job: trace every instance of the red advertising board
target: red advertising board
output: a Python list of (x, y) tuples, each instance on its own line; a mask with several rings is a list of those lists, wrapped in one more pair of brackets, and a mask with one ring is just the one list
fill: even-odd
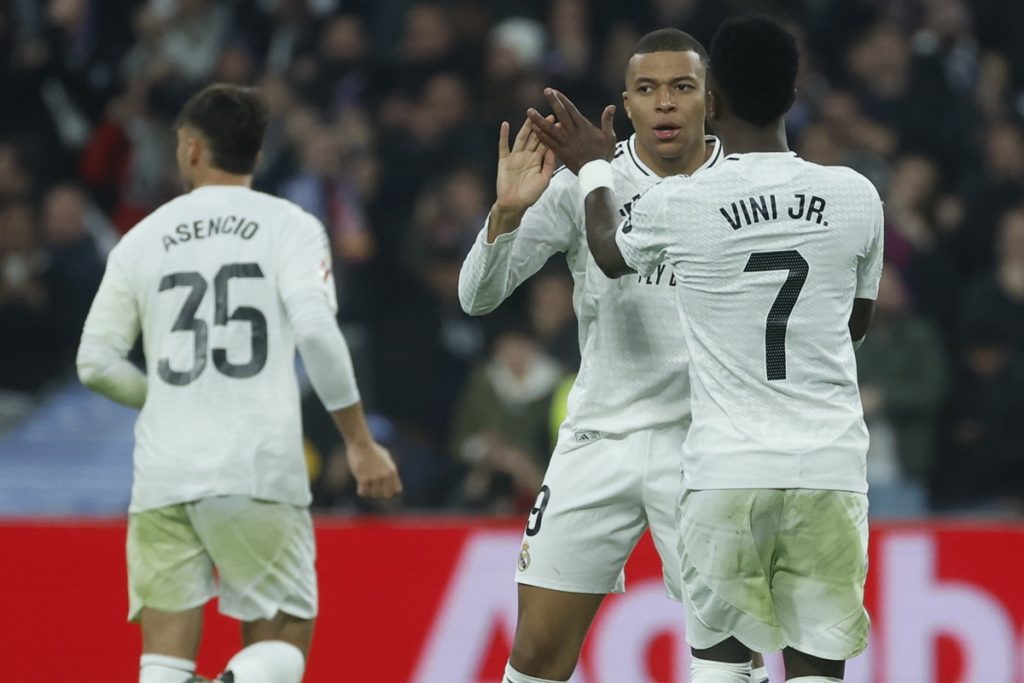
[[(310, 683), (499, 683), (514, 626), (516, 602), (512, 578), (520, 545), (519, 525), (458, 519), (416, 518), (382, 521), (340, 521), (322, 517), (317, 521), (322, 611), (306, 678)], [(1024, 527), (956, 524), (876, 524), (873, 528), (868, 603), (874, 624), (870, 649), (848, 666), (848, 683), (1024, 683), (1024, 586), (1020, 568), (1024, 555)], [(70, 679), (79, 683), (137, 680), (138, 630), (124, 621), (127, 609), (122, 522), (0, 522), (4, 550), (0, 581), (5, 590), (0, 641), (0, 680), (28, 683)], [(594, 625), (573, 683), (684, 683), (688, 661), (679, 606), (663, 596), (657, 557), (645, 538), (627, 569), (627, 594), (607, 599)], [(238, 628), (211, 608), (199, 661), (201, 673), (214, 674), (239, 646)], [(783, 681), (773, 658), (773, 681)]]

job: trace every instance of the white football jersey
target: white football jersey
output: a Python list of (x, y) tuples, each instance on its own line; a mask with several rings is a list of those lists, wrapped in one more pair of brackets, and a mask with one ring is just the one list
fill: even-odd
[(319, 221), (290, 202), (240, 186), (203, 186), (165, 204), (131, 230), (111, 252), (105, 276), (85, 326), (85, 334), (99, 337), (122, 354), (131, 348), (141, 329), (147, 365), (147, 395), (135, 427), (134, 478), (130, 510), (138, 511), (215, 495), (237, 494), (298, 505), (309, 505), (310, 493), (302, 443), (299, 392), (295, 369), (295, 342), (287, 311), (287, 303), (322, 296), (333, 311), (336, 307), (328, 239)]
[(692, 178), (668, 178), (635, 202), (631, 217), (619, 227), (616, 238), (626, 262), (640, 273), (653, 273), (667, 261), (675, 272), (683, 327), (692, 360), (690, 368), (693, 422), (684, 447), (684, 475), (687, 488), (816, 488), (866, 492), (865, 459), (868, 442), (857, 385), (855, 357), (848, 326), (854, 298), (875, 299), (882, 266), (883, 214), (879, 195), (868, 180), (849, 168), (821, 166), (801, 160), (793, 152), (728, 155), (716, 169)]
[[(689, 388), (686, 371), (689, 358), (679, 325), (674, 294), (676, 281), (669, 268), (653, 269), (649, 277), (606, 278), (590, 254), (586, 241), (584, 204), (577, 177), (566, 169), (559, 169), (538, 202), (527, 210), (518, 228), (488, 244), (484, 225), (460, 272), (459, 293), (463, 309), (474, 315), (492, 311), (555, 253), (564, 252), (574, 281), (574, 307), (578, 318), (581, 365), (568, 399), (567, 425), (574, 431), (596, 431), (609, 434), (625, 434), (642, 429), (689, 422)], [(628, 215), (635, 200), (661, 178), (642, 163), (636, 150), (635, 135), (618, 143), (612, 164), (616, 195), (622, 216)], [(716, 137), (707, 138), (714, 150), (700, 172), (721, 160), (721, 149)]]

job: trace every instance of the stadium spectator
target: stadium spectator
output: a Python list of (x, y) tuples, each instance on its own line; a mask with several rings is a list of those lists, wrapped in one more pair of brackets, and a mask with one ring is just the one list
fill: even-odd
[(876, 307), (876, 313), (871, 332), (857, 353), (858, 376), (865, 418), (872, 436), (868, 454), (868, 476), (871, 483), (913, 483), (924, 486), (929, 482), (936, 458), (939, 411), (947, 394), (948, 374), (946, 355), (937, 330), (929, 321), (912, 310), (908, 292), (895, 268), (883, 271)]
[[(75, 335), (75, 298), (52, 292), (94, 278), (98, 256), (84, 233), (58, 244), (45, 235), (47, 192), (59, 186), (57, 205), (94, 207), (122, 233), (180, 191), (174, 176), (172, 121), (187, 96), (211, 80), (261, 84), (271, 100), (272, 116), (255, 187), (295, 198), (330, 223), (341, 319), (346, 326), (369, 406), (393, 424), (396, 436), (447, 464), (452, 415), (471, 369), (483, 360), (483, 327), (460, 313), (452, 281), (466, 247), (464, 230), (489, 203), (496, 131), (503, 119), (518, 127), (528, 107), (544, 108), (543, 85), (561, 87), (591, 118), (620, 95), (622, 68), (640, 34), (670, 24), (707, 39), (724, 17), (742, 10), (780, 11), (800, 41), (802, 60), (796, 102), (786, 121), (795, 149), (812, 162), (851, 166), (870, 178), (886, 199), (887, 255), (905, 287), (909, 310), (892, 314), (892, 338), (928, 327), (938, 330), (949, 368), (971, 355), (963, 346), (981, 320), (1005, 322), (1010, 357), (1021, 355), (1021, 300), (1013, 223), (1024, 192), (1024, 3), (1008, 0), (757, 2), (750, 0), (647, 0), (631, 3), (580, 0), (455, 2), (415, 0), (51, 0), (0, 4), (0, 218), (8, 275), (0, 287), (0, 320), (7, 357), (0, 385), (19, 385), (37, 397), (67, 368), (63, 349)], [(543, 276), (512, 306), (545, 351), (574, 371), (579, 352), (557, 275)], [(944, 416), (961, 406), (959, 383), (935, 407)], [(918, 477), (918, 465), (900, 461), (909, 477)], [(616, 123), (620, 136), (629, 126), (621, 110)]]
[(529, 509), (542, 482), (550, 450), (548, 435), (548, 416), (553, 393), (563, 374), (558, 364), (543, 352), (527, 330), (512, 325), (498, 332), (492, 342), (489, 358), (474, 370), (458, 400), (453, 423), (451, 450), (466, 468), (457, 496), (457, 504), (497, 512), (524, 512)]

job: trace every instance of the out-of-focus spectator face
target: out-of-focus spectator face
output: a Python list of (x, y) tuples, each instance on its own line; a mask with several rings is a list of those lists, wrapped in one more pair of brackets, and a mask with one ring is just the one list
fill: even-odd
[(341, 156), (337, 138), (329, 128), (319, 127), (306, 140), (303, 150), (303, 164), (306, 171), (322, 176), (333, 177), (339, 174), (341, 170)]
[(443, 6), (431, 4), (421, 4), (412, 6), (406, 13), (404, 31), (402, 40), (401, 51), (405, 59), (412, 62), (427, 62), (442, 58), (454, 49), (455, 38), (451, 25)]
[(985, 139), (986, 161), (991, 174), (999, 179), (1016, 181), (1020, 182), (1024, 181), (1024, 133), (1016, 126), (1010, 123), (1001, 123), (993, 126), (988, 132)]
[(47, 9), (47, 15), (49, 20), (54, 24), (66, 30), (70, 30), (77, 26), (86, 17), (87, 5), (87, 0), (50, 0)]
[(997, 253), (997, 258), (1001, 264), (1006, 265), (1012, 264), (1019, 267), (1024, 266), (1024, 207), (1011, 210), (1004, 215), (999, 224), (999, 233)]
[(23, 196), (28, 192), (30, 184), (29, 176), (20, 162), (17, 152), (13, 146), (0, 144), (0, 195), (19, 197)]
[(532, 328), (542, 337), (546, 338), (556, 335), (572, 321), (574, 314), (572, 298), (573, 294), (573, 284), (570, 278), (563, 274), (553, 273), (539, 276), (531, 282), (528, 312)]
[(466, 169), (461, 169), (451, 174), (445, 183), (444, 189), (445, 207), (455, 221), (468, 224), (475, 224), (488, 211), (488, 191), (479, 173)]
[(823, 165), (841, 165), (844, 145), (832, 135), (828, 126), (823, 124), (811, 124), (805, 128), (801, 134), (799, 145), (799, 155), (808, 161)]
[(519, 17), (503, 20), (491, 30), (489, 38), (486, 69), (489, 80), (499, 82), (511, 80), (538, 69), (546, 49), (547, 37), (544, 27), (536, 21)]
[(907, 82), (911, 52), (909, 42), (906, 36), (897, 26), (882, 22), (867, 33), (865, 37), (852, 47), (847, 56), (847, 64), (850, 72), (870, 90), (883, 96), (894, 97), (901, 94)]
[(587, 6), (582, 0), (554, 0), (550, 15), (550, 23), (551, 31), (554, 36), (588, 35), (590, 18)]
[(321, 56), (326, 60), (337, 63), (342, 62), (358, 62), (365, 57), (367, 49), (365, 30), (362, 24), (357, 18), (349, 16), (341, 16), (330, 21), (324, 29), (320, 40), (319, 51)]
[(909, 307), (909, 299), (907, 290), (898, 272), (891, 266), (883, 269), (879, 285), (879, 290), (876, 302), (878, 313), (885, 317), (896, 318), (906, 313)]
[(51, 190), (44, 201), (43, 231), (45, 239), (51, 244), (59, 246), (74, 243), (83, 237), (87, 231), (85, 220), (86, 206), (84, 194), (77, 188), (69, 185), (61, 185)]
[(38, 241), (35, 220), (35, 215), (30, 204), (25, 203), (15, 203), (4, 209), (0, 215), (0, 256), (17, 253), (24, 254), (32, 251), (36, 248)]
[(225, 48), (221, 53), (214, 71), (214, 80), (218, 82), (246, 85), (252, 83), (255, 76), (256, 68), (252, 55), (243, 46), (236, 44)]
[(997, 334), (993, 334), (989, 339), (988, 335), (970, 341), (966, 348), (966, 361), (969, 369), (976, 377), (987, 378), (998, 375), (1008, 364), (1010, 357), (1005, 340)]
[(942, 41), (953, 40), (971, 33), (973, 22), (970, 8), (961, 0), (930, 0), (924, 4), (926, 11), (925, 25), (927, 30), (933, 33)]
[(469, 113), (470, 97), (466, 83), (457, 75), (450, 73), (442, 73), (431, 78), (425, 86), (422, 104), (422, 108), (427, 115), (440, 122), (444, 128), (449, 128), (465, 120)]
[(896, 163), (891, 178), (886, 201), (902, 208), (921, 210), (933, 199), (938, 189), (939, 171), (936, 165), (930, 160), (920, 156), (913, 155), (901, 157)]
[(504, 332), (494, 342), (493, 356), (496, 361), (508, 368), (514, 376), (520, 378), (526, 375), (538, 357), (539, 350), (536, 342), (526, 334), (522, 332)]
[(665, 160), (675, 160), (683, 157), (696, 145), (704, 146), (705, 96), (705, 66), (696, 52), (673, 52), (666, 51), (632, 55), (626, 70), (626, 89), (622, 94), (624, 106), (636, 132), (638, 142), (651, 156)]

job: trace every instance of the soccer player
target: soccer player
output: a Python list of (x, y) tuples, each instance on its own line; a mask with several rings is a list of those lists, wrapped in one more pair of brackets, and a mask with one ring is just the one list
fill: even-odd
[[(649, 526), (662, 561), (668, 593), (679, 600), (675, 512), (681, 485), (679, 452), (689, 421), (686, 345), (678, 326), (674, 300), (675, 278), (663, 270), (650, 276), (615, 280), (604, 277), (588, 253), (583, 221), (583, 197), (572, 173), (554, 170), (554, 159), (526, 123), (509, 151), (509, 124), (501, 124), (496, 202), (462, 269), (459, 290), (463, 309), (474, 316), (491, 312), (554, 254), (564, 251), (575, 282), (574, 300), (580, 327), (581, 365), (541, 491), (527, 525), (517, 571), (519, 603), (518, 622), (505, 682), (567, 681), (576, 666), (584, 638), (605, 594), (624, 590), (623, 567), (638, 539)], [(716, 138), (704, 136), (705, 49), (687, 33), (663, 28), (640, 39), (627, 68), (623, 101), (636, 133), (615, 147), (612, 168), (616, 179), (615, 210), (626, 216), (635, 198), (665, 175), (701, 172), (718, 162), (721, 152)], [(762, 669), (751, 681), (767, 680)]]
[[(298, 683), (302, 678), (317, 609), (314, 539), (308, 507), (311, 499), (302, 446), (298, 387), (293, 364), (297, 345), (314, 387), (345, 439), (347, 456), (362, 496), (391, 497), (402, 489), (391, 455), (373, 440), (365, 421), (348, 350), (334, 320), (336, 305), (326, 233), (319, 221), (289, 202), (249, 189), (269, 115), (264, 97), (253, 89), (215, 84), (196, 94), (186, 104), (177, 123), (177, 163), (187, 193), (165, 204), (131, 230), (111, 252), (104, 278), (85, 324), (76, 366), (83, 383), (106, 397), (141, 410), (135, 429), (134, 474), (128, 528), (129, 619), (141, 623), (143, 647), (139, 683), (182, 683), (193, 678), (204, 604), (217, 594), (221, 612), (242, 621), (243, 646), (218, 680), (236, 683)], [(141, 331), (147, 366), (145, 375), (125, 358)]]
[(630, 217), (620, 222), (611, 160), (614, 137), (607, 115), (600, 130), (586, 121), (560, 92), (546, 91), (560, 125), (558, 129), (533, 109), (528, 114), (541, 139), (581, 176), (589, 247), (602, 271), (611, 277), (649, 275), (668, 262), (675, 274), (683, 328), (690, 353), (693, 422), (683, 449), (684, 492), (680, 512), (680, 547), (687, 636), (693, 652), (692, 683), (745, 682), (750, 666), (748, 651), (783, 650), (788, 680), (810, 683), (841, 682), (846, 661), (865, 649), (869, 623), (862, 599), (867, 567), (866, 432), (856, 380), (854, 346), (867, 334), (882, 267), (882, 206), (870, 181), (850, 169), (807, 163), (788, 150), (783, 117), (793, 102), (798, 58), (794, 37), (768, 19), (746, 17), (722, 23), (711, 47), (707, 115), (728, 153), (721, 166), (693, 177), (664, 179), (635, 203)]

